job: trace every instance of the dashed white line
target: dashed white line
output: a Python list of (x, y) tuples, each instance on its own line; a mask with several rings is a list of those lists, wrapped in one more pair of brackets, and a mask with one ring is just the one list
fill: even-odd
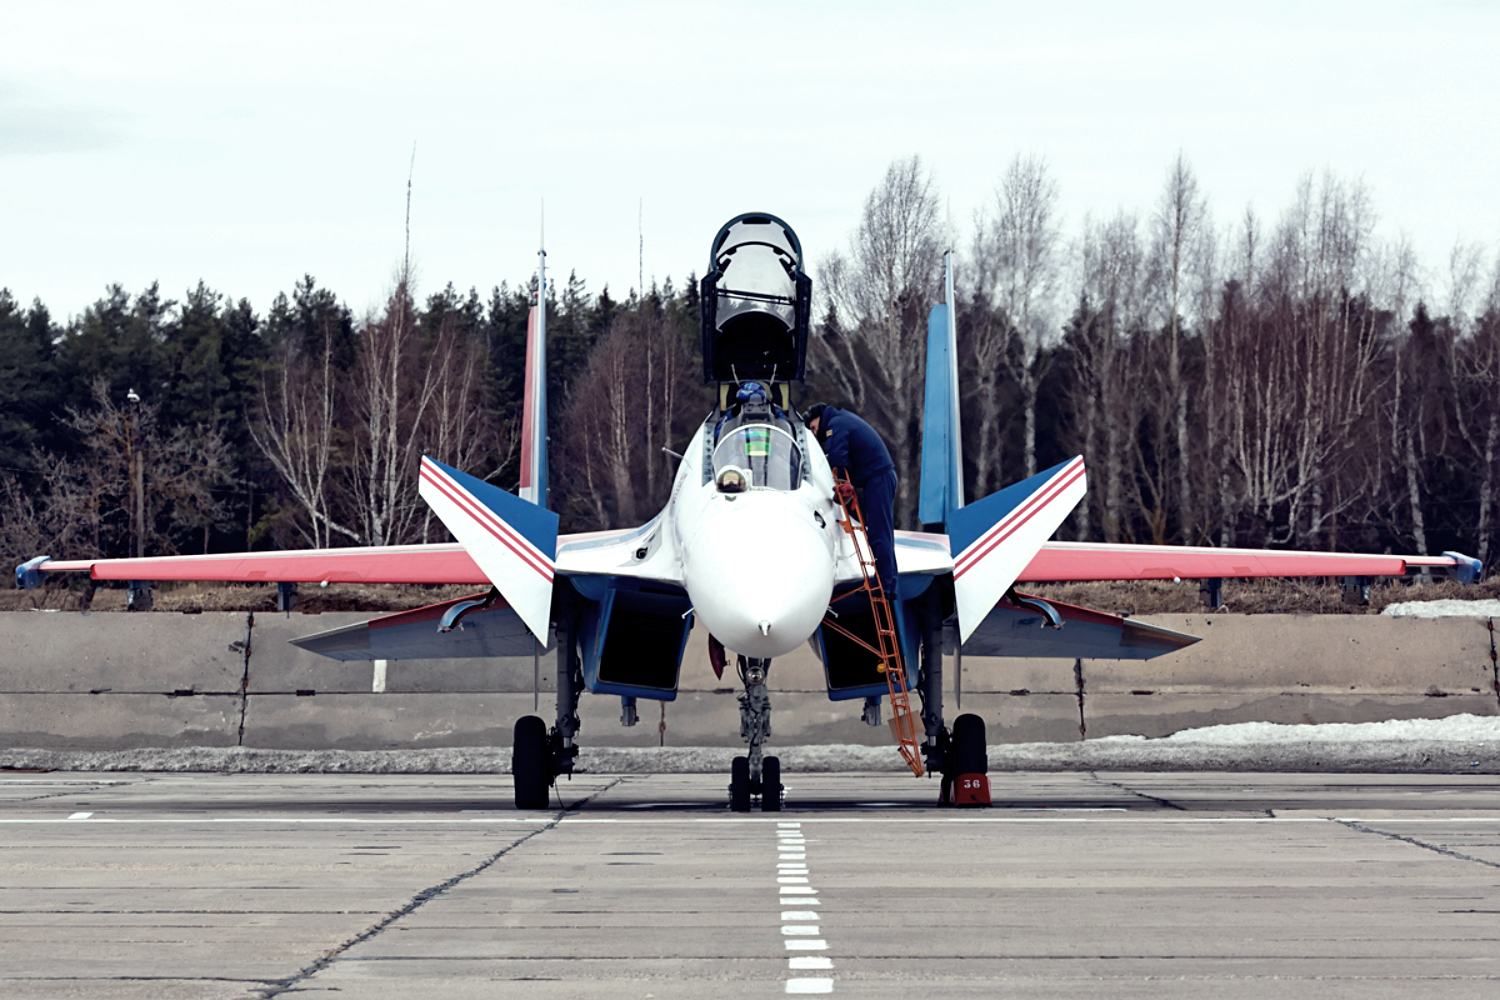
[[(833, 960), (825, 955), (811, 955), (805, 953), (828, 951), (828, 942), (821, 935), (820, 915), (813, 907), (820, 905), (815, 888), (811, 885), (805, 850), (806, 841), (799, 823), (783, 822), (776, 824), (779, 853), (776, 880), (780, 894), (783, 946), (788, 954), (788, 969), (790, 973), (813, 971), (832, 972)], [(784, 982), (785, 993), (790, 995), (831, 994), (834, 988), (834, 977), (791, 975)]]
[(789, 968), (796, 971), (831, 970), (833, 966), (831, 958), (824, 956), (793, 956), (788, 959)]
[(87, 811), (82, 811), (80, 812), (74, 812), (68, 816), (68, 820), (75, 821), (86, 820), (93, 816), (93, 812)]

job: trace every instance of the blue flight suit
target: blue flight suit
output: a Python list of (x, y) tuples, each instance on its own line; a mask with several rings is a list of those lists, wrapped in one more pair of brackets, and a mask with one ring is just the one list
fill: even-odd
[(830, 466), (845, 470), (858, 493), (866, 529), (882, 586), (888, 598), (896, 599), (898, 574), (894, 547), (895, 543), (893, 509), (898, 480), (896, 470), (887, 447), (878, 433), (865, 421), (851, 412), (826, 405), (821, 414), (818, 434)]

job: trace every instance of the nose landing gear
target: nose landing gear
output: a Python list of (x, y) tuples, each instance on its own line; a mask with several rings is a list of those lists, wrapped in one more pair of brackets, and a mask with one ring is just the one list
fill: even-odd
[(762, 811), (780, 811), (784, 789), (780, 780), (780, 761), (776, 756), (763, 757), (763, 745), (771, 734), (770, 714), (771, 709), (766, 680), (771, 660), (750, 658), (740, 655), (738, 659), (738, 671), (745, 690), (739, 697), (741, 720), (741, 735), (747, 742), (748, 754), (733, 758), (729, 790), (729, 805), (733, 812), (750, 812), (752, 797), (759, 797)]

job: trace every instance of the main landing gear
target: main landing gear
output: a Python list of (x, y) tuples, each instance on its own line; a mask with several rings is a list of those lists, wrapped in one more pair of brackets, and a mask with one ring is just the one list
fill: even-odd
[(741, 720), (741, 734), (749, 746), (747, 755), (737, 756), (732, 760), (729, 794), (730, 809), (735, 812), (750, 812), (753, 797), (759, 797), (762, 811), (772, 812), (781, 810), (784, 790), (780, 778), (780, 760), (774, 756), (763, 756), (763, 745), (771, 734), (770, 714), (771, 709), (766, 680), (771, 660), (750, 658), (740, 655), (738, 659), (738, 671), (745, 690), (739, 697)]
[(955, 719), (942, 770), (942, 783), (939, 800), (942, 805), (969, 806), (989, 806), (991, 802), (987, 770), (987, 751), (985, 727), (982, 717), (972, 714), (962, 714)]
[(523, 716), (515, 723), (513, 743), (512, 770), (515, 807), (520, 810), (546, 810), (549, 806), (551, 788), (560, 776), (571, 775), (578, 750), (575, 740), (580, 724), (577, 709), (583, 686), (582, 667), (576, 635), (569, 622), (559, 621), (557, 628), (557, 706), (556, 721), (550, 732), (539, 716)]
[[(980, 716), (970, 713), (961, 714), (954, 721), (951, 733), (943, 722), (943, 637), (942, 614), (935, 595), (928, 595), (920, 652), (919, 689), (925, 735), (923, 750), (928, 771), (941, 774), (939, 805), (989, 806), (991, 802), (987, 770), (987, 744), (984, 720)], [(955, 666), (960, 671), (956, 684), (961, 684), (961, 648), (954, 642)]]

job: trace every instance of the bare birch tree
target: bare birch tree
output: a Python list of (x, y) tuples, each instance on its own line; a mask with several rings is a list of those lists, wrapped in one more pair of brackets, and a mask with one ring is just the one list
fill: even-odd
[[(836, 332), (825, 329), (812, 342), (813, 361), (841, 398), (833, 401), (852, 406), (882, 434), (900, 471), (908, 473), (917, 467), (916, 435), (927, 307), (940, 298), (942, 253), (948, 241), (934, 184), (917, 155), (892, 163), (879, 185), (869, 194), (847, 257), (835, 255), (821, 270), (823, 289), (840, 324)], [(901, 477), (897, 501), (897, 519), (909, 520), (915, 507), (910, 474)]]
[(1193, 506), (1193, 457), (1189, 439), (1188, 415), (1190, 394), (1183, 375), (1183, 318), (1185, 293), (1192, 278), (1192, 262), (1202, 255), (1206, 232), (1206, 208), (1196, 177), (1183, 154), (1179, 153), (1168, 173), (1153, 221), (1153, 256), (1160, 279), (1159, 297), (1167, 338), (1167, 350), (1164, 399), (1170, 407), (1176, 456), (1170, 472), (1177, 485), (1177, 515), (1183, 540), (1192, 540), (1195, 522)]
[(321, 324), (321, 341), (310, 350), (294, 341), (287, 342), (273, 371), (261, 381), (261, 418), (248, 425), (253, 441), (276, 470), (305, 519), (293, 522), (300, 536), (314, 548), (328, 547), (335, 535), (358, 542), (360, 534), (334, 518), (331, 509), (332, 474), (336, 464), (337, 376), (334, 367), (333, 328), (326, 320)]
[(1000, 378), (1008, 373), (1020, 390), (1023, 425), (1022, 451), (1025, 476), (1036, 473), (1037, 393), (1051, 355), (1043, 349), (1055, 339), (1055, 302), (1058, 274), (1057, 190), (1044, 159), (1032, 156), (1014, 157), (994, 195), (993, 217), (983, 212), (976, 217), (974, 277), (977, 295), (990, 309), (977, 317), (970, 339), (975, 363), (971, 392), (981, 412), (975, 455), (977, 496), (999, 487)]

